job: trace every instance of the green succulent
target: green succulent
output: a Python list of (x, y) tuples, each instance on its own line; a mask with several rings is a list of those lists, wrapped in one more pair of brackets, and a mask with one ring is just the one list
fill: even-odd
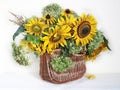
[(73, 67), (74, 65), (74, 64), (70, 58), (68, 57), (63, 56), (59, 56), (51, 60), (50, 64), (54, 71), (55, 70), (57, 72), (64, 72), (68, 70), (66, 69)]
[(17, 62), (21, 65), (22, 65), (26, 66), (30, 64), (28, 59), (29, 58), (25, 56), (27, 52), (25, 52), (21, 46), (17, 46), (13, 41), (12, 46), (13, 51), (12, 54), (15, 61), (16, 59), (16, 63)]
[(57, 18), (60, 14), (62, 10), (62, 9), (58, 4), (52, 3), (54, 4), (50, 4), (45, 7), (44, 8), (42, 12), (43, 15), (47, 15), (48, 14)]

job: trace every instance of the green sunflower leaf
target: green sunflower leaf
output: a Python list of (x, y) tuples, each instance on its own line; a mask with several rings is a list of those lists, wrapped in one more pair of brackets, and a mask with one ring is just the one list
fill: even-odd
[(21, 33), (25, 31), (25, 28), (22, 26), (20, 26), (14, 34), (13, 36), (13, 40), (15, 40), (16, 37)]
[(28, 41), (26, 42), (31, 42), (35, 44), (40, 44), (41, 42), (40, 37), (38, 36), (31, 35), (27, 35), (26, 40)]
[(103, 37), (105, 44), (109, 50), (111, 50), (108, 44), (109, 43), (105, 36), (104, 35), (104, 39)]

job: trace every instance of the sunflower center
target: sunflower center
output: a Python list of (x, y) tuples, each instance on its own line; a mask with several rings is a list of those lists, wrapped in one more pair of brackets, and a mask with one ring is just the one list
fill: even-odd
[(71, 11), (68, 9), (67, 9), (64, 11), (68, 14), (70, 14)]
[(83, 35), (88, 34), (89, 30), (89, 27), (84, 27), (82, 31), (82, 34), (85, 34)]
[(88, 35), (89, 35), (91, 28), (90, 23), (85, 21), (83, 22), (79, 25), (77, 29), (77, 33), (80, 38), (83, 38), (87, 36)]
[(61, 39), (61, 35), (56, 35), (54, 34), (51, 38), (52, 43), (53, 42), (56, 42), (60, 40)]
[(50, 15), (48, 13), (46, 16), (46, 19), (50, 19)]
[(33, 28), (34, 31), (40, 31), (42, 29), (37, 25), (36, 24)]

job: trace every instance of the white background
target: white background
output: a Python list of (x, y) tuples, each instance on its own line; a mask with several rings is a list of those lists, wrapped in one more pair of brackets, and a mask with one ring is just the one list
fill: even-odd
[[(63, 89), (73, 89), (83, 87), (81, 88), (86, 88), (87, 85), (89, 89), (90, 88), (95, 88), (104, 87), (101, 89), (105, 88), (109, 88), (113, 87), (112, 89), (118, 88), (120, 84), (120, 39), (120, 0), (0, 0), (0, 86), (0, 90), (4, 90), (12, 88), (11, 90), (22, 88), (30, 88), (29, 90), (33, 88), (46, 90), (51, 88), (52, 89), (60, 90)], [(100, 55), (96, 60), (95, 62), (88, 62), (86, 63), (87, 69), (87, 73), (92, 73), (96, 75), (97, 77), (95, 80), (91, 81), (85, 79), (81, 80), (73, 81), (75, 82), (59, 85), (57, 85), (51, 84), (41, 80), (39, 76), (39, 59), (35, 57), (31, 57), (34, 59), (31, 66), (24, 67), (19, 65), (14, 61), (11, 52), (12, 54), (11, 44), (12, 40), (12, 36), (18, 27), (19, 26), (12, 24), (14, 23), (9, 22), (9, 19), (14, 19), (12, 15), (8, 12), (10, 11), (16, 14), (28, 17), (35, 16), (41, 17), (42, 8), (51, 3), (57, 3), (64, 8), (69, 8), (75, 11), (80, 15), (84, 12), (86, 13), (90, 13), (94, 15), (98, 22), (98, 29), (99, 29), (104, 32), (105, 36), (109, 39), (110, 43), (110, 47), (112, 51), (105, 52), (100, 54)], [(69, 87), (72, 85), (74, 87)], [(15, 39), (19, 39), (19, 36), (18, 38)]]

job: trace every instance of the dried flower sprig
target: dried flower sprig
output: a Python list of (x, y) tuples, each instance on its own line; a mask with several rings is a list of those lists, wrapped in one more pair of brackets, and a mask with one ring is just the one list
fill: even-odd
[(17, 20), (12, 20), (10, 19), (8, 20), (20, 26), (22, 26), (24, 24), (25, 20), (25, 18), (21, 16), (15, 14), (11, 12), (10, 12), (15, 18)]
[(12, 46), (13, 52), (12, 53), (14, 60), (20, 64), (21, 65), (27, 66), (31, 64), (30, 63), (27, 56), (26, 55), (27, 51), (26, 53), (24, 49), (23, 51), (23, 48), (21, 46), (17, 46), (13, 41)]

